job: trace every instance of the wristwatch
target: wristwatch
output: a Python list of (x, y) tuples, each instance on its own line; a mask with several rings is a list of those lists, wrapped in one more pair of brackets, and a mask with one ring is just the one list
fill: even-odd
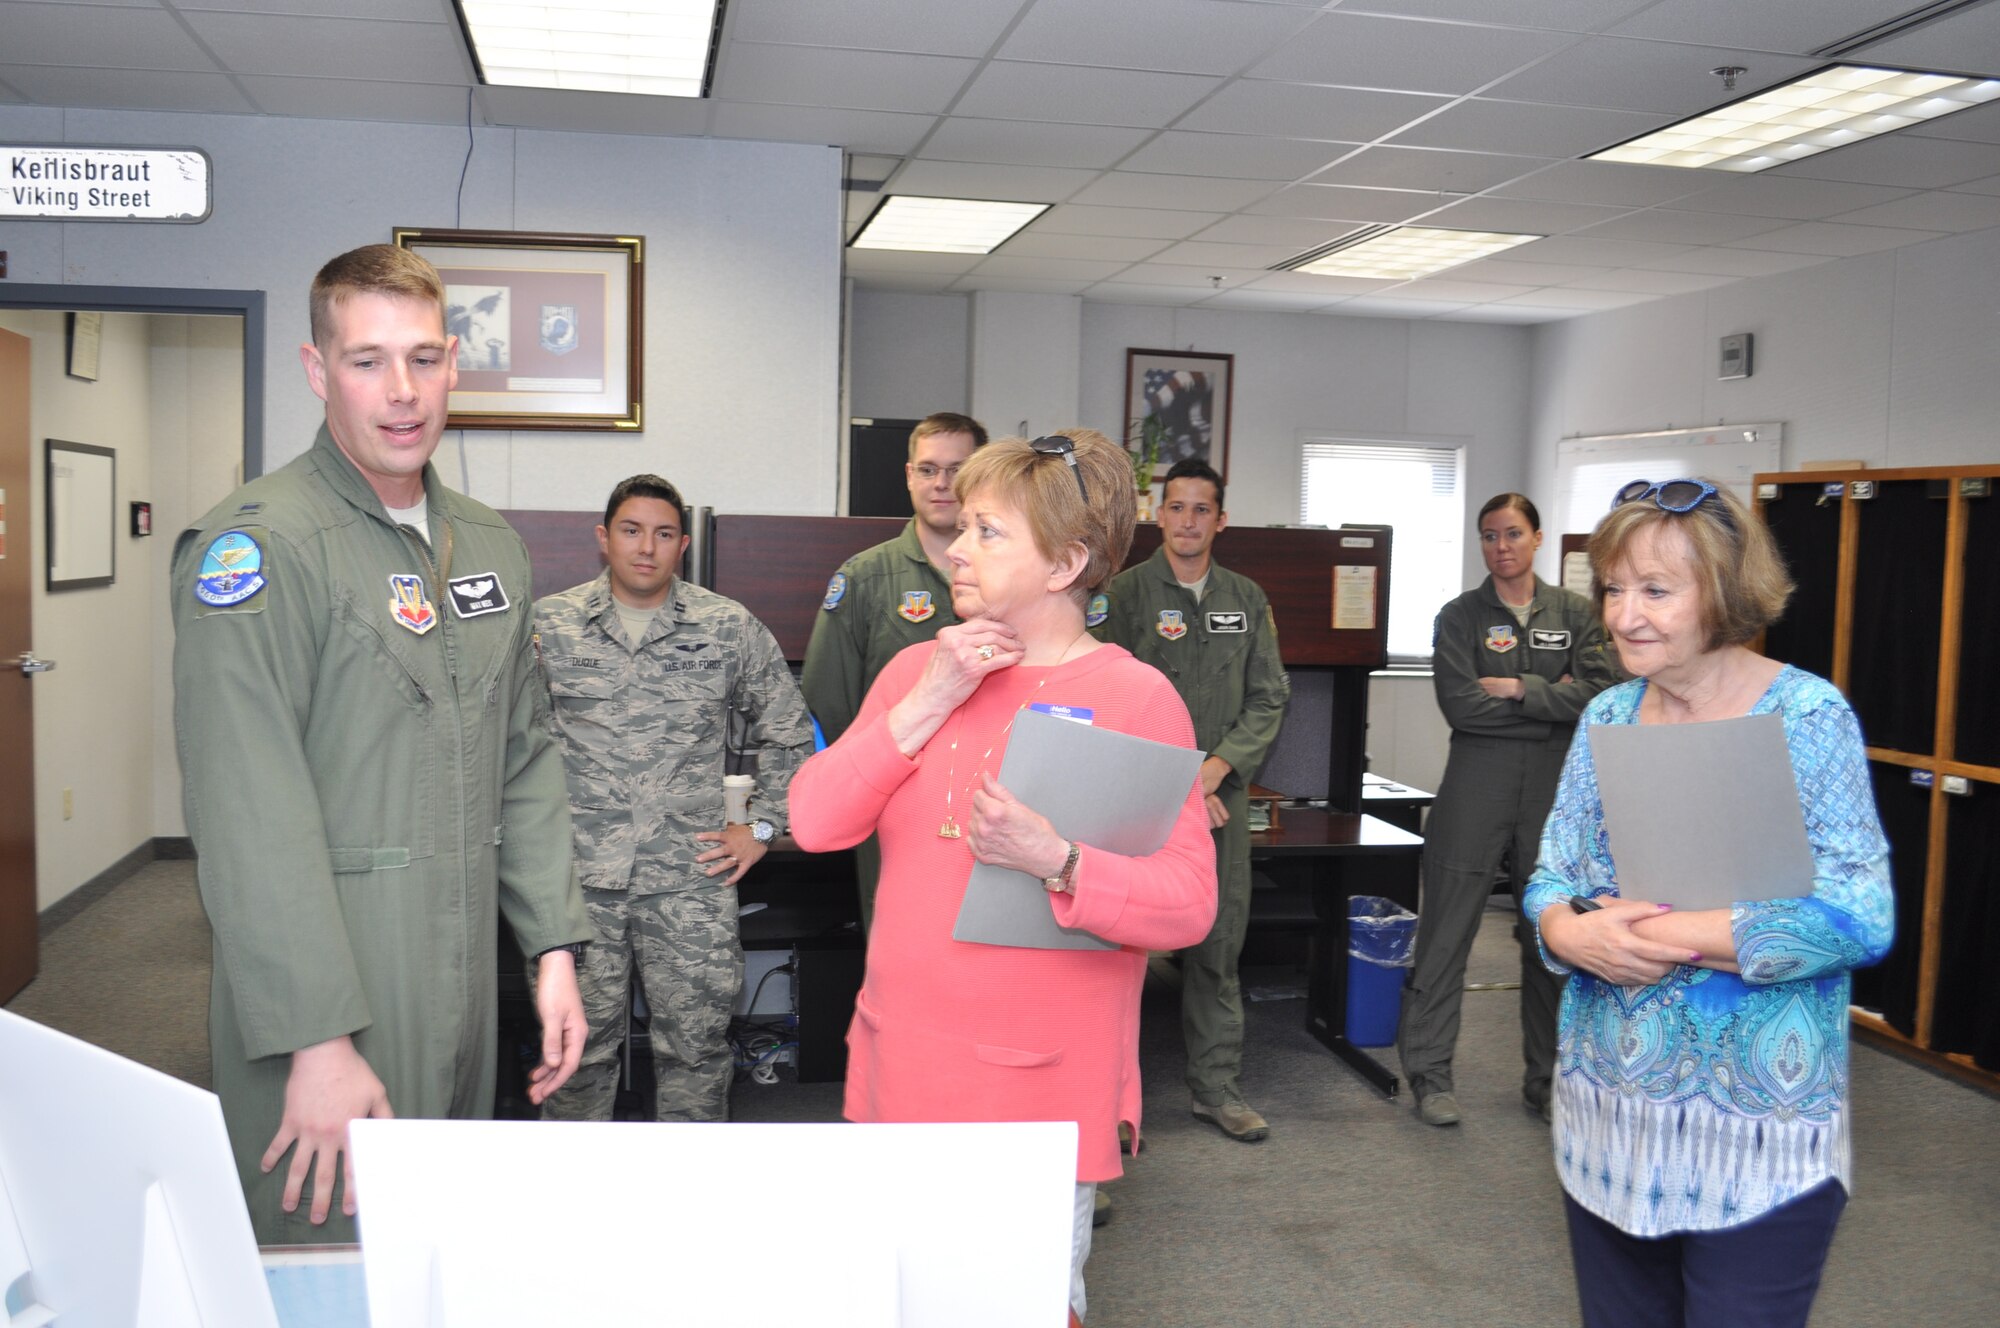
[(1072, 893), (1072, 878), (1080, 858), (1080, 845), (1071, 840), (1062, 869), (1054, 876), (1042, 879), (1046, 889), (1053, 893)]
[(759, 819), (751, 823), (751, 831), (756, 842), (767, 845), (773, 841), (776, 836), (776, 828), (770, 821)]
[(566, 952), (570, 954), (577, 966), (581, 968), (585, 949), (589, 942), (577, 942), (553, 946), (536, 955), (537, 961), (544, 955), (555, 952)]
[(1567, 900), (1568, 904), (1575, 913), (1580, 914), (1601, 910), (1603, 906), (1593, 898), (1579, 895), (1570, 895)]

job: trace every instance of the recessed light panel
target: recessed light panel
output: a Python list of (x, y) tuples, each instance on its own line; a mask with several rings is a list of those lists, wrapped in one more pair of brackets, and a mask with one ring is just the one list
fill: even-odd
[(484, 0), (461, 0), (460, 8), (488, 85), (524, 86), (681, 97), (701, 97), (718, 7), (715, 0), (551, 0), (538, 4), (489, 3)]
[(1588, 157), (1593, 160), (1750, 173), (1764, 170), (2000, 98), (2000, 81), (1842, 65), (1829, 68)]
[(1392, 280), (1407, 280), (1425, 276), (1545, 237), (1536, 235), (1419, 227), (1390, 227), (1345, 244), (1338, 242), (1333, 250), (1295, 265), (1293, 269), (1311, 274)]
[(892, 195), (875, 211), (850, 246), (854, 248), (981, 254), (990, 252), (1048, 209), (1051, 204), (1004, 202)]

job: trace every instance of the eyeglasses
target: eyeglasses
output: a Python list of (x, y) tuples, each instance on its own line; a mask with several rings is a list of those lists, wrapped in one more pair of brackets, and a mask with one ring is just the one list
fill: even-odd
[(1081, 497), (1088, 506), (1088, 492), (1075, 456), (1075, 443), (1071, 438), (1061, 435), (1049, 435), (1032, 440), (1029, 445), (1038, 454), (1045, 456), (1060, 456), (1065, 460), (1076, 479)]
[(1679, 479), (1657, 483), (1636, 479), (1617, 491), (1612, 503), (1613, 510), (1628, 503), (1650, 498), (1661, 510), (1676, 514), (1686, 514), (1719, 492), (1715, 486), (1705, 481), (1693, 479)]
[(940, 467), (930, 463), (917, 463), (911, 468), (916, 477), (925, 483), (933, 483), (940, 475), (949, 483), (953, 482), (961, 469), (961, 465), (955, 465)]

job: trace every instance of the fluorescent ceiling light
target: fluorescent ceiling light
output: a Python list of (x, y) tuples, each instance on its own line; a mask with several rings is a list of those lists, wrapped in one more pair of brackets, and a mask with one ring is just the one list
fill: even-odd
[(547, 0), (539, 5), (462, 0), (460, 4), (476, 59), (488, 84), (689, 97), (702, 97), (719, 5), (716, 0)]
[(1282, 269), (1322, 275), (1408, 281), (1546, 237), (1536, 235), (1419, 227), (1376, 226), (1364, 229), (1278, 266)]
[(882, 202), (850, 244), (853, 248), (981, 254), (989, 253), (1052, 206), (1046, 203), (1004, 202), (892, 195)]
[(1839, 64), (1585, 158), (1595, 160), (1749, 173), (1760, 171), (2000, 98), (2000, 81)]

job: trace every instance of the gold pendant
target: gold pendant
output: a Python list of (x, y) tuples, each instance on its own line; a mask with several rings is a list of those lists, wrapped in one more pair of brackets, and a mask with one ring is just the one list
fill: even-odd
[(953, 818), (948, 815), (937, 832), (938, 837), (946, 839), (958, 839), (962, 837), (962, 831)]

